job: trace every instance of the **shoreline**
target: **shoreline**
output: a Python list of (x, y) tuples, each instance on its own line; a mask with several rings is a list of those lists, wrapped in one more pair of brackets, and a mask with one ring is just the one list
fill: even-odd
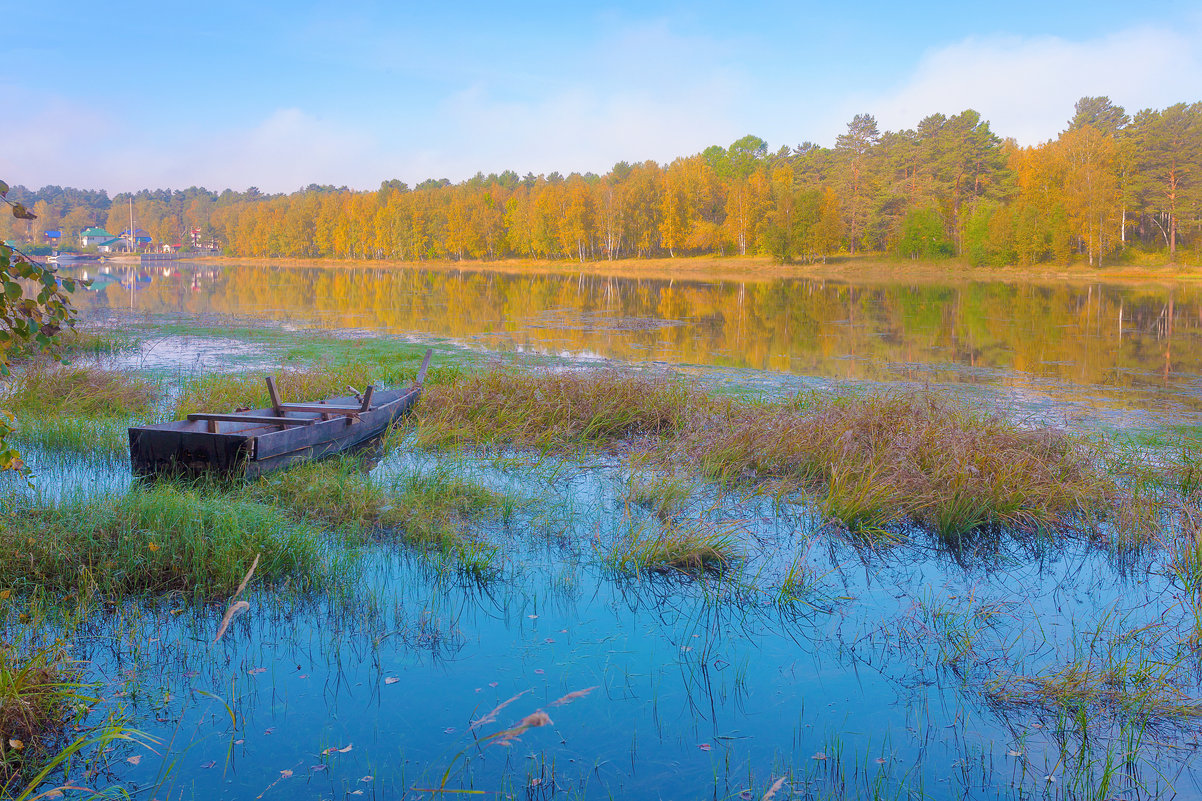
[(861, 279), (877, 282), (918, 282), (1025, 281), (1083, 283), (1161, 283), (1184, 284), (1202, 283), (1202, 268), (1189, 266), (1135, 265), (1095, 268), (1079, 265), (1058, 265), (1005, 268), (901, 262), (843, 257), (829, 264), (779, 264), (767, 257), (756, 257), (631, 259), (581, 262), (521, 259), (499, 260), (419, 261), (359, 259), (204, 256), (204, 263), (302, 268), (381, 269), (484, 272), (526, 275), (585, 275), (601, 277), (665, 280), (707, 280), (757, 282), (801, 278), (855, 281)]

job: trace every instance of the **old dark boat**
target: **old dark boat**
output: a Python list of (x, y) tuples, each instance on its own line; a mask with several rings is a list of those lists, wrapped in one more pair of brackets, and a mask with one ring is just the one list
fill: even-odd
[(431, 354), (428, 350), (414, 383), (405, 389), (377, 391), (371, 385), (361, 393), (304, 403), (285, 403), (280, 400), (273, 378), (266, 378), (272, 404), (270, 408), (224, 413), (190, 413), (187, 420), (129, 428), (131, 463), (135, 474), (149, 476), (167, 474), (196, 476), (211, 473), (233, 476), (254, 477), (290, 465), (360, 448), (377, 440), (394, 422), (411, 412), (420, 397)]

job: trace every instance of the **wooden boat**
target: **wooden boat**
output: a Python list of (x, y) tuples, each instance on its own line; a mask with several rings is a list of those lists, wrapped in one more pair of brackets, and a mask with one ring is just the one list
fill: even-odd
[(376, 440), (396, 421), (413, 410), (420, 397), (431, 354), (428, 349), (414, 384), (401, 390), (377, 391), (370, 385), (363, 393), (306, 403), (285, 403), (280, 400), (273, 378), (266, 378), (272, 407), (229, 413), (200, 413), (188, 415), (187, 420), (129, 428), (130, 456), (134, 474), (150, 476), (166, 474), (199, 476), (208, 473), (253, 477), (287, 466), (359, 448)]

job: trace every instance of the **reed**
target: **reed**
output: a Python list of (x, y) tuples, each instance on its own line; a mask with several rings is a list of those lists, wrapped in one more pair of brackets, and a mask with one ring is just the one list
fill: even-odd
[(107, 595), (177, 591), (204, 599), (227, 595), (236, 589), (256, 554), (262, 554), (256, 575), (266, 583), (287, 583), (301, 590), (326, 588), (351, 567), (350, 555), (342, 552), (332, 553), (318, 529), (297, 522), (270, 506), (248, 501), (214, 488), (160, 484), (134, 488), (125, 494), (16, 510), (0, 517), (0, 587), (39, 587), (62, 592), (93, 583)]

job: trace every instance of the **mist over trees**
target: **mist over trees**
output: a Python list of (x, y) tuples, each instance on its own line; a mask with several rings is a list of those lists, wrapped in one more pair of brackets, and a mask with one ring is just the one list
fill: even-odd
[[(458, 184), (434, 178), (411, 187), (399, 180), (384, 181), (376, 192), (312, 185), (287, 195), (197, 189), (142, 191), (133, 195), (135, 218), (159, 242), (178, 242), (194, 228), (236, 255), (418, 260), (524, 258), (585, 260), (719, 254), (768, 254), (781, 261), (816, 261), (836, 254), (881, 253), (924, 260), (958, 258), (978, 266), (1081, 261), (1099, 265), (1133, 249), (1163, 252), (1171, 262), (1202, 250), (1202, 102), (1130, 114), (1103, 96), (1080, 99), (1057, 139), (1027, 148), (999, 137), (975, 111), (927, 116), (913, 130), (881, 131), (871, 114), (856, 115), (831, 149), (808, 143), (773, 150), (753, 135), (669, 162), (617, 163), (607, 174), (480, 174)], [(128, 226), (128, 196), (49, 187), (33, 192), (16, 186), (11, 196), (39, 215), (37, 222), (6, 221), (0, 236), (37, 239), (43, 231), (62, 227), (65, 236), (94, 224), (120, 231)]]

